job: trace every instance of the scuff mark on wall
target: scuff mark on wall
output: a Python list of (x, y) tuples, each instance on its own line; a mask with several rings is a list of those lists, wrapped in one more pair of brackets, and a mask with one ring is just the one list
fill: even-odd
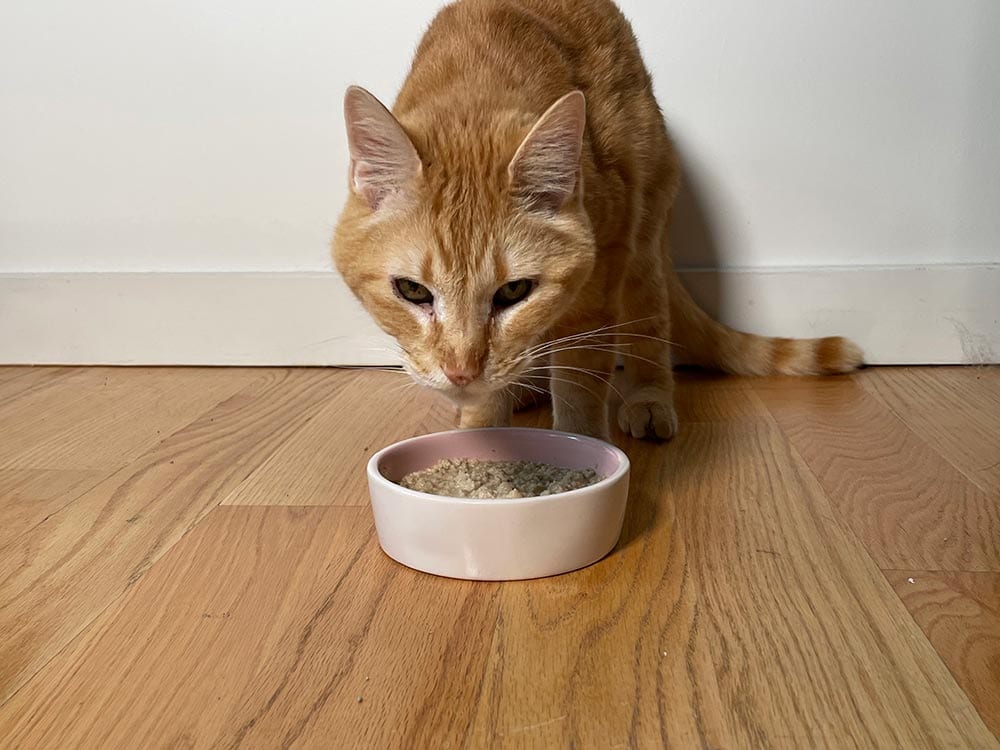
[(971, 330), (962, 320), (949, 316), (944, 316), (954, 327), (959, 339), (963, 354), (963, 364), (970, 364), (979, 365), (995, 363), (1000, 359), (993, 348), (990, 338), (987, 334), (977, 333)]

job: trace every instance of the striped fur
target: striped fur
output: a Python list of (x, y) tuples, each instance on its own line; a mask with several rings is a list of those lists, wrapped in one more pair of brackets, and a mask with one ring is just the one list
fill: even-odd
[(735, 330), (713, 320), (696, 304), (675, 274), (671, 272), (669, 292), (672, 318), (672, 338), (676, 342), (675, 355), (676, 360), (733, 374), (755, 376), (778, 375), (829, 375), (853, 371), (863, 363), (862, 350), (849, 340), (839, 336), (810, 339), (797, 339), (764, 337)]
[[(351, 157), (350, 194), (334, 233), (333, 252), (338, 271), (379, 325), (399, 342), (405, 366), (417, 381), (439, 390), (461, 406), (463, 426), (498, 425), (509, 421), (517, 382), (526, 383), (516, 396), (552, 390), (556, 428), (606, 437), (611, 416), (626, 433), (665, 440), (676, 432), (670, 341), (677, 341), (676, 353), (697, 364), (745, 374), (844, 372), (861, 362), (859, 350), (841, 338), (800, 341), (764, 338), (737, 332), (710, 320), (678, 282), (669, 259), (667, 225), (680, 182), (680, 167), (630, 26), (611, 0), (460, 0), (442, 9), (427, 31), (391, 113), (363, 89), (351, 88), (344, 103)], [(501, 286), (530, 279), (532, 292), (515, 306), (500, 309), (492, 302)], [(418, 305), (401, 298), (395, 280), (402, 278), (427, 288), (434, 303)], [(619, 358), (624, 362), (624, 378), (613, 387), (622, 404), (609, 416), (609, 379)]]

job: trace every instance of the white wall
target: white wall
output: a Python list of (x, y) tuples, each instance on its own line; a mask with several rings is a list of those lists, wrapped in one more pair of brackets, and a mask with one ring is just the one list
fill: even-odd
[(33, 0), (0, 4), (0, 266), (0, 271), (63, 270), (302, 270), (330, 268), (326, 244), (345, 194), (346, 168), (341, 102), (346, 85), (363, 80), (388, 94), (399, 86), (422, 29), (438, 2), (344, 2), (340, 0), (305, 0), (287, 4), (264, 0), (177, 0), (169, 3), (144, 0)]
[[(298, 0), (229, 0), (25, 0), (0, 3), (0, 362), (330, 364), (386, 361), (377, 331), (331, 271), (327, 244), (346, 191), (346, 146), (341, 119), (341, 97), (348, 83), (360, 83), (391, 102), (439, 0)], [(635, 26), (688, 173), (673, 235), (678, 266), (748, 269), (738, 273), (688, 274), (696, 295), (723, 321), (763, 333), (807, 336), (837, 333), (853, 336), (867, 350), (870, 362), (983, 362), (1000, 360), (1000, 44), (1000, 4), (994, 0), (753, 0), (621, 0)]]
[[(340, 118), (341, 93), (348, 82), (360, 82), (391, 101), (419, 37), (439, 3), (432, 0), (304, 0), (300, 2), (185, 0), (171, 2), (34, 0), (0, 5), (0, 272), (103, 270), (317, 270), (329, 268), (326, 241), (344, 195), (345, 144)], [(1000, 4), (992, 0), (842, 0), (838, 2), (707, 0), (622, 0), (652, 67), (659, 95), (679, 142), (697, 203), (682, 216), (675, 253), (681, 265), (772, 266), (969, 263), (1000, 260), (1000, 85)]]
[[(632, 0), (625, 4), (654, 71), (655, 85), (717, 245), (716, 260), (720, 265), (771, 266), (1000, 262), (1000, 4), (992, 0), (844, 0), (820, 2), (801, 0), (715, 0), (693, 3)], [(675, 255), (682, 265), (698, 265), (706, 258), (690, 256), (685, 240), (698, 238), (687, 230), (678, 239)]]

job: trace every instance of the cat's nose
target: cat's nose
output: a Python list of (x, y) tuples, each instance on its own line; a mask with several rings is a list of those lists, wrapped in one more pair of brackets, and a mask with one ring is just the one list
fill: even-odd
[(465, 364), (460, 366), (448, 365), (444, 365), (442, 368), (445, 375), (449, 381), (458, 386), (465, 386), (477, 379), (481, 373), (481, 366), (477, 364)]

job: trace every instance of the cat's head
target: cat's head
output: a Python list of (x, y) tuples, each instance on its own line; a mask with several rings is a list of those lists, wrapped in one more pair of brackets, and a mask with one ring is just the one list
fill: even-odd
[(527, 356), (565, 311), (592, 272), (595, 250), (590, 225), (583, 207), (580, 163), (586, 104), (580, 91), (565, 95), (539, 117), (526, 118), (519, 113), (487, 114), (487, 108), (471, 106), (447, 114), (412, 114), (399, 121), (367, 91), (352, 86), (344, 101), (351, 161), (349, 175), (350, 195), (334, 235), (334, 257), (338, 270), (379, 326), (398, 341), (407, 370), (417, 381), (441, 391), (460, 404), (474, 403), (511, 384), (530, 363)]

